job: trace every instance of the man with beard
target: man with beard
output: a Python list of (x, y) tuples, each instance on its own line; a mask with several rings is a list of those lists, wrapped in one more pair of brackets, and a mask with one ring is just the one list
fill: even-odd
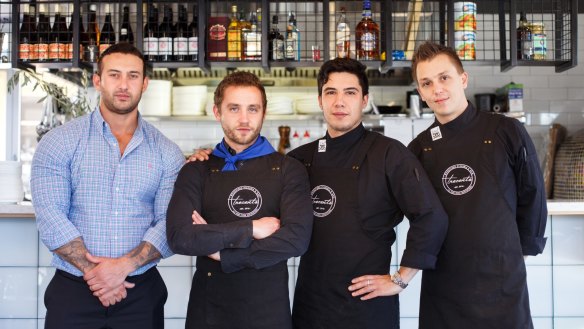
[(524, 256), (540, 254), (543, 250), (546, 240), (543, 236), (547, 219), (546, 201), (542, 175), (534, 146), (523, 125), (518, 120), (478, 110), (466, 99), (465, 92), (469, 77), (455, 51), (451, 48), (429, 42), (417, 47), (412, 62), (412, 73), (421, 97), (434, 112), (436, 120), (428, 129), (418, 135), (409, 147), (420, 160), (427, 172), (450, 219), (448, 232), (435, 269), (423, 272), (420, 308), (420, 328), (440, 329), (445, 328), (509, 328), (524, 329), (533, 328), (529, 304)]
[(45, 293), (46, 316), (45, 327), (50, 329), (73, 328), (164, 328), (163, 310), (167, 295), (166, 287), (155, 266), (159, 259), (172, 254), (166, 242), (165, 230), (166, 210), (177, 174), (184, 162), (184, 158), (179, 148), (140, 116), (137, 109), (141, 96), (148, 86), (145, 63), (140, 51), (125, 42), (110, 47), (99, 57), (97, 73), (93, 75), (93, 84), (101, 94), (99, 107), (89, 114), (57, 128), (45, 135), (38, 145), (32, 164), (31, 184), (34, 207), (41, 239), (54, 255), (52, 264), (58, 268)]
[(265, 90), (256, 76), (247, 72), (236, 72), (224, 78), (215, 91), (213, 113), (223, 128), (224, 138), (215, 148), (207, 161), (190, 163), (184, 166), (177, 179), (167, 214), (167, 236), (172, 252), (198, 257), (190, 295), (185, 328), (243, 328), (292, 329), (289, 297), (287, 259), (303, 254), (308, 246), (312, 228), (312, 211), (307, 173), (302, 164), (275, 151), (267, 139), (260, 135), (267, 104)]

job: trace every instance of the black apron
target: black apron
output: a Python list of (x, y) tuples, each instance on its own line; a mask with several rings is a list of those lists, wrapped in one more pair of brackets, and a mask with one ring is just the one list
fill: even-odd
[(526, 280), (526, 271), (513, 206), (505, 202), (495, 171), (493, 152), (506, 152), (500, 142), (496, 142), (496, 127), (501, 117), (480, 112), (467, 126), (455, 133), (441, 127), (442, 138), (432, 143), (429, 131), (425, 132), (421, 140), (423, 152), (421, 161), (430, 178), (449, 217), (449, 229), (437, 262), (436, 269), (423, 271), (420, 311), (420, 329), (459, 328), (482, 328), (515, 329), (532, 328)]
[[(186, 328), (240, 329), (265, 329), (282, 328), (287, 329), (292, 327), (288, 285), (288, 272), (286, 260), (261, 270), (246, 269), (231, 273), (224, 273), (219, 262), (200, 255), (197, 259), (197, 269), (193, 278), (186, 321)], [(254, 168), (254, 170), (220, 172), (225, 160), (212, 157), (208, 162), (209, 174), (205, 181), (202, 208), (202, 216), (210, 223), (223, 223), (241, 220), (256, 219), (268, 216), (280, 218), (280, 199), (282, 191), (282, 165), (283, 157), (270, 155), (270, 167), (262, 168)], [(247, 166), (256, 165), (248, 162)]]
[(301, 329), (313, 328), (324, 329), (354, 329), (399, 328), (399, 302), (397, 296), (381, 297), (362, 302), (359, 297), (352, 297), (348, 289), (352, 279), (365, 274), (388, 274), (391, 257), (391, 246), (386, 243), (374, 240), (368, 236), (362, 228), (357, 191), (358, 191), (359, 170), (375, 137), (372, 132), (367, 134), (352, 162), (352, 168), (316, 168), (311, 166), (315, 150), (305, 162), (308, 170), (311, 184), (314, 215), (313, 233), (308, 251), (301, 258), (294, 299), (293, 316), (294, 328)]

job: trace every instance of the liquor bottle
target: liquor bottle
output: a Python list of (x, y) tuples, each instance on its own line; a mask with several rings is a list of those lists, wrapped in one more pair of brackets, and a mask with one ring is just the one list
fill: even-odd
[(285, 52), (285, 60), (291, 60), (300, 61), (301, 56), (300, 41), (300, 32), (297, 26), (296, 20), (293, 12), (289, 12), (288, 24), (286, 29)]
[(189, 60), (194, 61), (198, 61), (198, 15), (195, 7), (193, 14), (193, 18), (191, 22), (188, 27), (189, 32), (188, 43), (188, 54)]
[(109, 7), (106, 12), (105, 20), (103, 26), (99, 35), (99, 52), (100, 56), (108, 48), (116, 43), (115, 31), (112, 24), (111, 12), (109, 12)]
[(188, 60), (188, 39), (190, 35), (188, 25), (188, 14), (185, 6), (181, 4), (179, 8), (178, 20), (174, 28), (173, 49), (173, 57), (175, 61), (184, 61)]
[(61, 15), (60, 10), (60, 4), (55, 4), (56, 12), (54, 18), (53, 26), (51, 30), (49, 41), (49, 61), (66, 61), (66, 52), (67, 34), (68, 30), (66, 24), (65, 17)]
[(134, 35), (130, 24), (129, 17), (129, 7), (124, 5), (123, 10), (123, 14), (122, 23), (120, 26), (119, 42), (124, 42), (132, 44), (134, 44)]
[(243, 46), (243, 59), (247, 61), (261, 61), (261, 32), (259, 31), (257, 17), (255, 12), (250, 12), (249, 24), (244, 28), (242, 28)]
[(369, 0), (365, 0), (363, 3), (362, 19), (355, 28), (356, 34), (356, 44), (357, 60), (379, 60), (379, 53), (380, 31), (379, 25), (372, 20), (371, 3)]
[(172, 61), (173, 52), (172, 17), (172, 9), (169, 5), (165, 5), (163, 10), (164, 10), (163, 20), (159, 27), (159, 52), (158, 61)]
[(272, 25), (271, 30), (268, 37), (269, 41), (269, 60), (280, 61), (284, 60), (285, 56), (285, 45), (284, 36), (280, 32), (278, 28), (278, 16), (274, 15), (272, 18)]
[(533, 35), (530, 26), (529, 22), (527, 20), (525, 12), (521, 12), (520, 17), (519, 25), (516, 31), (517, 37), (517, 59), (524, 60), (533, 60), (534, 56), (533, 43)]
[(88, 17), (87, 40), (87, 45), (84, 52), (85, 53), (84, 57), (85, 61), (92, 62), (96, 62), (98, 58), (99, 54), (99, 40), (100, 32), (99, 27), (97, 21), (97, 15), (96, 11), (97, 7), (95, 4), (91, 4), (89, 8)]
[(242, 31), (240, 23), (238, 16), (237, 6), (233, 5), (231, 8), (232, 15), (231, 16), (231, 20), (227, 30), (227, 60), (232, 61), (237, 61), (241, 60), (242, 46), (241, 37)]
[[(31, 49), (35, 42), (31, 39), (36, 35), (33, 29), (32, 25), (31, 12), (31, 6), (28, 4), (24, 4), (23, 18), (19, 33), (19, 60), (25, 62), (31, 61), (31, 57), (33, 57)], [(32, 14), (33, 16), (37, 15)]]
[(336, 54), (338, 58), (350, 58), (350, 33), (351, 35), (350, 27), (346, 18), (345, 8), (341, 6), (341, 12), (336, 29)]
[(49, 57), (49, 46), (50, 24), (50, 19), (47, 13), (46, 8), (46, 4), (42, 3), (39, 6), (39, 21), (37, 29), (38, 33), (37, 34), (37, 61), (42, 62), (48, 61)]
[(148, 8), (148, 19), (146, 25), (145, 23), (143, 34), (144, 34), (143, 47), (144, 58), (148, 61), (157, 61), (159, 52), (158, 29), (158, 11), (156, 7), (151, 4)]

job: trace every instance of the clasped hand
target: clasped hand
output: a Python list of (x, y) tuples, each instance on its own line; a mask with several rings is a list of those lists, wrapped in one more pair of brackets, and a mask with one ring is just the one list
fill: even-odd
[(127, 261), (122, 258), (114, 258), (98, 257), (87, 253), (86, 256), (87, 260), (96, 265), (92, 269), (86, 272), (83, 277), (92, 292), (100, 301), (104, 307), (112, 306), (127, 297), (127, 289), (133, 288), (135, 284), (126, 281), (125, 279), (132, 270)]

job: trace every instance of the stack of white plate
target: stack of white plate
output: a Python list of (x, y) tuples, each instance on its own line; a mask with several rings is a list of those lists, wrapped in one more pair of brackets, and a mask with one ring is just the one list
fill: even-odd
[(143, 93), (139, 108), (140, 113), (145, 116), (171, 116), (171, 98), (172, 82), (164, 80), (150, 80), (147, 90)]
[(172, 88), (173, 99), (172, 104), (172, 114), (176, 116), (192, 116), (205, 115), (205, 108), (207, 101), (207, 86), (181, 86)]
[(322, 112), (319, 105), (318, 101), (318, 97), (315, 95), (311, 95), (309, 96), (305, 96), (296, 98), (295, 103), (295, 109), (296, 113), (301, 114), (318, 114)]
[(0, 203), (16, 203), (22, 201), (24, 196), (22, 180), (22, 167), (20, 162), (16, 161), (0, 161), (0, 187)]
[(293, 98), (285, 96), (268, 96), (268, 103), (267, 110), (266, 114), (273, 115), (288, 115), (294, 113), (293, 108)]

